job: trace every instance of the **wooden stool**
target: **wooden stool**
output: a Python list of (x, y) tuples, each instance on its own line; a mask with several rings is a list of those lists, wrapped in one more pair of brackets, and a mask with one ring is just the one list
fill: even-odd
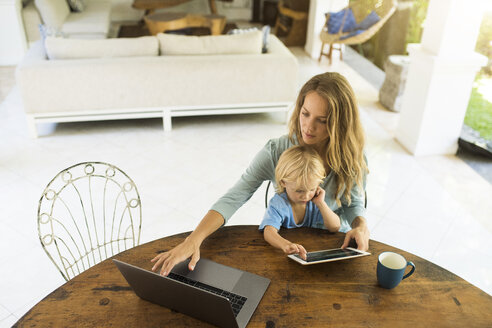
[(167, 13), (156, 13), (143, 17), (151, 35), (153, 35), (170, 30), (176, 30), (193, 27), (209, 27), (212, 35), (220, 35), (225, 27), (226, 20), (225, 16), (213, 14), (207, 15), (202, 15), (182, 13), (173, 13), (169, 12)]

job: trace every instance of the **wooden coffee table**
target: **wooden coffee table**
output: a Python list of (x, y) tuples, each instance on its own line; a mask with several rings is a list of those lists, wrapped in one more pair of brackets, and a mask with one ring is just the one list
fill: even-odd
[(157, 13), (144, 16), (144, 20), (148, 28), (151, 35), (153, 35), (170, 30), (176, 30), (193, 27), (209, 27), (212, 35), (220, 35), (225, 27), (226, 19), (224, 16), (214, 14), (206, 15), (202, 15), (182, 13), (175, 13), (168, 12), (164, 13)]
[[(272, 279), (271, 283), (247, 327), (255, 328), (274, 327), (446, 327), (492, 327), (492, 297), (454, 274), (426, 260), (405, 251), (371, 240), (369, 250), (373, 255), (350, 260), (305, 266), (296, 263), (265, 242), (257, 226), (228, 226), (220, 229), (203, 242), (200, 256)], [(17, 322), (14, 327), (210, 327), (209, 324), (141, 299), (134, 293), (111, 260), (107, 259), (72, 279), (54, 291), (36, 305)], [(385, 251), (397, 252), (416, 265), (416, 272), (391, 291), (378, 286), (376, 275), (377, 255)], [(158, 253), (169, 250), (184, 240), (188, 233), (165, 237), (118, 254), (115, 258), (149, 270), (153, 265), (149, 260)], [(311, 251), (339, 247), (343, 242), (345, 235), (341, 233), (332, 234), (319, 228), (282, 229), (281, 234), (286, 238), (301, 244)]]

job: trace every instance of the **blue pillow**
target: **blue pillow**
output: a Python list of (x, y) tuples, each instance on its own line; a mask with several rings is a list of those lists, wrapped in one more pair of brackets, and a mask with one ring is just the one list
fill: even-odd
[(358, 29), (365, 30), (366, 30), (378, 22), (379, 22), (380, 18), (375, 11), (372, 11), (369, 15), (364, 18), (364, 20), (359, 23), (356, 28)]
[[(356, 28), (356, 21), (352, 9), (347, 8), (335, 13), (329, 13), (330, 17), (327, 23), (328, 33), (333, 34), (337, 34), (342, 26), (342, 22), (343, 26), (342, 32), (346, 33), (351, 31)], [(345, 12), (348, 10), (347, 16), (346, 17), (343, 23)]]

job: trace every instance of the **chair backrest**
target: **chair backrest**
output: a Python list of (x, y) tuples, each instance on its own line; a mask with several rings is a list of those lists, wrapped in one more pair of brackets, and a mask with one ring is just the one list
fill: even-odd
[(268, 206), (268, 202), (270, 198), (274, 196), (272, 196), (271, 197), (269, 191), (272, 183), (272, 181), (268, 181), (265, 194), (265, 208), (269, 207)]
[(353, 12), (357, 23), (359, 23), (373, 11), (377, 13), (380, 18), (384, 18), (396, 5), (396, 0), (359, 0), (357, 1), (351, 1), (349, 5)]
[(65, 279), (69, 280), (83, 271), (107, 258), (127, 249), (138, 245), (140, 241), (141, 223), (141, 200), (135, 184), (126, 174), (114, 165), (100, 162), (83, 162), (63, 170), (52, 179), (43, 192), (38, 205), (38, 229), (40, 242), (43, 248)]
[[(380, 18), (380, 21), (374, 25), (371, 29), (377, 26), (376, 30), (378, 30), (390, 17), (394, 12), (396, 8), (397, 4), (396, 0), (355, 0), (350, 2), (348, 6), (352, 11), (355, 17), (356, 23), (360, 23), (365, 18), (374, 10)], [(327, 13), (324, 28), (326, 27), (329, 20), (330, 15)], [(343, 26), (346, 18), (345, 15), (342, 21), (341, 26)], [(341, 35), (342, 27), (339, 32)]]

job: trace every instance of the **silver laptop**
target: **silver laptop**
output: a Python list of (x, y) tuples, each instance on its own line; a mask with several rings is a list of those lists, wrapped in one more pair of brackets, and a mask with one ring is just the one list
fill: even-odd
[(247, 272), (201, 258), (195, 267), (194, 271), (188, 271), (188, 260), (176, 265), (166, 278), (156, 273), (117, 260), (113, 260), (116, 265), (136, 294), (143, 299), (166, 307), (221, 327), (245, 327), (249, 321), (270, 283), (269, 279)]

